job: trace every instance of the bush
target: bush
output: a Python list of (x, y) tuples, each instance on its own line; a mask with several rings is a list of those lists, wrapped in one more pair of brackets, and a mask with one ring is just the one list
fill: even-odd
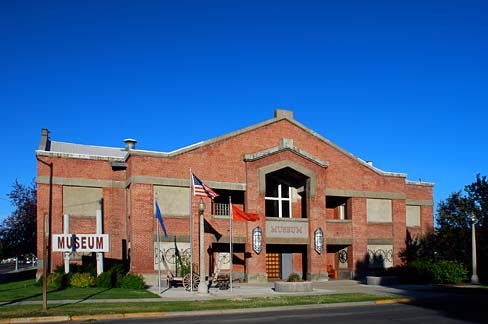
[(145, 289), (145, 283), (143, 277), (140, 275), (135, 274), (131, 273), (127, 273), (124, 277), (121, 284), (121, 288), (131, 289), (142, 290), (140, 289)]
[(69, 281), (70, 286), (75, 287), (82, 288), (86, 288), (95, 286), (95, 278), (89, 273), (74, 273), (71, 277)]
[(288, 278), (287, 281), (288, 282), (299, 282), (303, 280), (300, 277), (297, 273), (291, 273)]
[(421, 283), (432, 283), (432, 269), (434, 265), (433, 261), (427, 260), (416, 260), (409, 263), (408, 267), (410, 270), (409, 275), (413, 281)]
[[(68, 283), (67, 277), (68, 276), (63, 273), (49, 273), (46, 280), (48, 289), (49, 288), (53, 288), (57, 289), (64, 288), (67, 286), (67, 281)], [(41, 275), (37, 280), (35, 284), (36, 286), (41, 287), (43, 286), (43, 275)]]
[(407, 265), (399, 266), (388, 269), (388, 274), (398, 276), (403, 283), (432, 283), (436, 284), (451, 283), (458, 283), (467, 280), (467, 272), (460, 263), (454, 261), (442, 260), (435, 262), (428, 260), (416, 260), (411, 262)]
[(464, 268), (463, 265), (454, 261), (442, 260), (433, 264), (432, 271), (432, 275), (433, 283), (439, 284), (450, 283), (457, 283), (462, 282), (468, 279), (467, 276), (467, 272)]
[(115, 273), (110, 270), (100, 274), (96, 279), (96, 286), (98, 287), (109, 288), (113, 288), (114, 286), (115, 281), (114, 274)]
[(112, 271), (113, 279), (113, 287), (115, 287), (120, 288), (124, 277), (127, 272), (124, 266), (122, 265), (117, 265), (113, 267), (112, 267), (110, 271)]
[(63, 273), (49, 273), (47, 277), (47, 287), (49, 288), (53, 288), (58, 289), (65, 288), (67, 284), (66, 279), (66, 275)]

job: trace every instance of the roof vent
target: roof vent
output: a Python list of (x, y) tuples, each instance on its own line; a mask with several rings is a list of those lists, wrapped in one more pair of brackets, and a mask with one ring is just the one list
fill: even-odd
[(134, 150), (136, 149), (135, 144), (138, 142), (134, 139), (132, 139), (128, 138), (124, 140), (125, 146), (125, 150), (129, 151), (130, 150)]
[(373, 161), (367, 161), (366, 163), (371, 166), (373, 166)]

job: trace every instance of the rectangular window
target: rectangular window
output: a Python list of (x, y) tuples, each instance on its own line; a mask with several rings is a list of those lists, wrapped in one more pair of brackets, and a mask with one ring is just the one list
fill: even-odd
[(418, 227), (421, 225), (420, 222), (420, 206), (407, 206), (406, 209), (406, 226), (409, 227)]
[(188, 199), (190, 189), (186, 187), (164, 186), (154, 186), (154, 194), (158, 202), (159, 207), (161, 212), (164, 216), (188, 216), (190, 212), (189, 208)]
[(367, 199), (367, 221), (375, 223), (392, 223), (392, 201), (387, 199)]
[(349, 197), (331, 196), (326, 196), (326, 219), (341, 220), (347, 220), (351, 219), (350, 211), (348, 207)]
[(71, 216), (75, 216), (96, 217), (96, 212), (100, 207), (100, 202), (102, 198), (102, 189), (100, 188), (83, 187), (69, 186), (63, 186), (63, 213)]
[[(266, 205), (266, 217), (290, 218), (292, 217), (291, 202), (291, 187), (285, 184), (271, 181), (269, 181), (266, 186), (266, 190), (267, 194), (265, 197)], [(275, 189), (268, 188), (273, 185)]]
[(215, 216), (230, 216), (229, 196), (233, 205), (237, 205), (238, 209), (245, 210), (244, 205), (244, 191), (236, 190), (230, 190), (220, 189), (216, 192), (220, 195), (218, 197), (214, 198), (211, 204), (212, 208), (211, 214)]

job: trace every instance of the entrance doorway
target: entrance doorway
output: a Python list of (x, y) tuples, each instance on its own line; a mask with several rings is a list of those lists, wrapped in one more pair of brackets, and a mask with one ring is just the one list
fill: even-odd
[(280, 278), (281, 270), (281, 254), (279, 253), (266, 253), (266, 270), (268, 278), (268, 280), (278, 280), (282, 278)]
[(291, 273), (296, 273), (303, 279), (305, 279), (305, 275), (307, 271), (306, 245), (292, 245), (268, 244), (266, 248), (267, 249), (266, 258), (266, 269), (268, 280), (280, 280), (278, 279), (287, 280)]

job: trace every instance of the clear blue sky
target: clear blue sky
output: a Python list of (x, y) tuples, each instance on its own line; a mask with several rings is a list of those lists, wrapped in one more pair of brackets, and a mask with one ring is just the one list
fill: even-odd
[(306, 1), (36, 1), (0, 1), (0, 95), (2, 143), (2, 158), (0, 162), (0, 221), (13, 211), (6, 198), (16, 178), (26, 185), (36, 176), (35, 151), (39, 143), (41, 128), (50, 128), (52, 140), (97, 145), (122, 147), (124, 137), (136, 138), (140, 149), (170, 151), (269, 119), (277, 107), (293, 110), (297, 120), (364, 160), (373, 160), (376, 166), (386, 171), (408, 173), (408, 179), (435, 182), (435, 202), (474, 181), (477, 173), (488, 176), (486, 123), (488, 111), (488, 1)]

